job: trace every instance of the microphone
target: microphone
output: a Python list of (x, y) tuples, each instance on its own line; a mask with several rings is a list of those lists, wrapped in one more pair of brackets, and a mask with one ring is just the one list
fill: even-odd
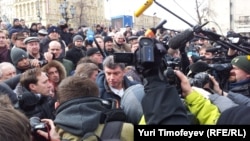
[(156, 33), (156, 30), (162, 28), (163, 26), (167, 21), (168, 20), (162, 20), (160, 23), (155, 26), (155, 28), (151, 28), (149, 29), (144, 33), (145, 37), (154, 38)]
[(148, 0), (136, 11), (135, 11), (134, 15), (135, 17), (139, 17), (146, 9), (152, 5), (153, 1), (154, 0)]
[(193, 64), (189, 66), (191, 73), (196, 73), (194, 74), (207, 71), (209, 68), (208, 64), (206, 64), (206, 63), (202, 61), (197, 61), (199, 62), (193, 63)]
[(170, 48), (174, 49), (183, 48), (185, 47), (187, 42), (189, 41), (194, 37), (193, 32), (192, 30), (188, 29), (178, 34), (169, 40), (168, 45)]
[(164, 19), (165, 20), (163, 20), (158, 24), (155, 26), (155, 29), (159, 29), (163, 27), (163, 25), (168, 21)]
[(219, 47), (214, 47), (206, 49), (206, 52), (212, 52), (210, 53), (218, 52), (221, 48), (221, 46), (217, 46)]

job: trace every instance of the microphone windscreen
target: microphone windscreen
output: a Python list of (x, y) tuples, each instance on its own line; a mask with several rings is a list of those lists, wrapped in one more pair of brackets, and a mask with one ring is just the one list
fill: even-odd
[(198, 73), (206, 71), (209, 69), (208, 64), (206, 64), (206, 63), (202, 61), (197, 61), (199, 62), (193, 63), (193, 64), (189, 66), (191, 72), (194, 73)]
[(193, 31), (188, 29), (178, 34), (169, 40), (168, 46), (173, 49), (177, 49), (180, 48), (185, 47), (187, 42), (189, 41), (194, 37), (193, 32)]
[(206, 49), (206, 52), (210, 52), (213, 53), (219, 51), (217, 50), (221, 50), (219, 49), (221, 48), (214, 47)]

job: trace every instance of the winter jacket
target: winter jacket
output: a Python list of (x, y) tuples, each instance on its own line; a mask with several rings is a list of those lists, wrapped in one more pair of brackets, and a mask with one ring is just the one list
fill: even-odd
[[(99, 73), (96, 79), (96, 82), (99, 88), (99, 96), (104, 99), (116, 99), (120, 104), (121, 97), (117, 95), (113, 92), (111, 90), (109, 86), (108, 85), (107, 81), (106, 81), (104, 72), (103, 71)], [(140, 84), (138, 82), (130, 81), (125, 75), (123, 81), (124, 91), (129, 87), (136, 84)]]

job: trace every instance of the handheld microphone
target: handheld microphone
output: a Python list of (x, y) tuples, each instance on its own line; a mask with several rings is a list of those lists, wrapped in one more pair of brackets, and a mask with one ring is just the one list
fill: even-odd
[(151, 28), (145, 31), (147, 32), (144, 33), (145, 37), (154, 38), (157, 30), (158, 29), (162, 28), (163, 26), (167, 21), (168, 20), (163, 19), (165, 20), (163, 20), (153, 28)]
[(134, 15), (135, 17), (139, 17), (146, 9), (152, 5), (153, 1), (154, 0), (148, 0), (136, 11), (135, 11)]
[(185, 47), (187, 42), (189, 41), (194, 37), (193, 32), (192, 30), (188, 29), (178, 34), (169, 40), (168, 45), (170, 48), (174, 49), (183, 48)]

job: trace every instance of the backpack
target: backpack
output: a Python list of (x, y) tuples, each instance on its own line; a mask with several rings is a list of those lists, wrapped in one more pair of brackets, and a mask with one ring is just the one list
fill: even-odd
[(123, 110), (119, 108), (118, 109), (114, 108), (114, 103), (111, 102), (112, 107), (107, 108), (107, 110), (102, 112), (102, 116), (101, 116), (99, 125), (98, 126), (95, 130), (96, 131), (92, 131), (85, 134), (81, 137), (72, 135), (71, 133), (66, 133), (68, 134), (64, 137), (68, 138), (61, 141), (67, 141), (71, 140), (78, 141), (133, 141), (134, 139), (134, 127), (132, 123), (125, 122), (127, 121), (127, 118)]
[(122, 109), (113, 109), (112, 110), (104, 112), (105, 118), (105, 119), (98, 127), (94, 132), (89, 132), (84, 135), (81, 139), (80, 141), (129, 141), (133, 140), (134, 135), (133, 134), (133, 125), (134, 124), (125, 122), (126, 117)]
[(78, 141), (134, 141), (134, 127), (132, 123), (127, 123), (123, 121), (111, 121), (104, 124), (100, 124), (98, 127), (95, 131), (86, 133), (83, 137), (78, 137), (71, 134), (66, 135), (69, 137), (70, 135), (70, 138), (66, 139), (65, 138), (60, 141), (67, 141), (71, 140)]
[[(123, 123), (122, 121), (110, 121), (112, 122), (107, 122), (104, 126), (102, 130), (101, 135), (99, 136), (95, 133), (94, 132), (90, 132), (86, 134), (82, 137), (81, 141), (121, 141), (121, 134)], [(110, 132), (111, 128), (114, 131)]]

